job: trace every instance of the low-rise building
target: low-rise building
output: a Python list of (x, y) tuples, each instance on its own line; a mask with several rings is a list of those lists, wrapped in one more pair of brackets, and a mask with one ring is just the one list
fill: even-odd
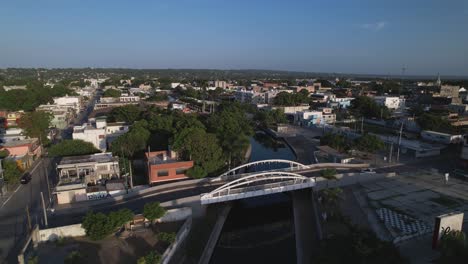
[(73, 130), (72, 139), (80, 139), (93, 144), (97, 148), (104, 152), (107, 149), (109, 141), (111, 141), (117, 137), (129, 131), (129, 125), (123, 122), (111, 123), (108, 124), (105, 118), (98, 118), (94, 119), (90, 119), (90, 123), (86, 123), (80, 126), (74, 126)]
[(336, 97), (334, 98), (329, 100), (328, 104), (331, 107), (339, 109), (345, 109), (351, 106), (351, 101), (355, 99), (352, 97)]
[(448, 85), (442, 85), (440, 88), (440, 93), (439, 93), (441, 97), (455, 98), (459, 96), (459, 94), (460, 86)]
[(148, 175), (148, 183), (153, 184), (158, 182), (174, 180), (182, 179), (187, 178), (186, 171), (194, 166), (194, 161), (188, 161), (180, 160), (176, 152), (170, 151), (156, 151), (154, 152), (147, 152), (146, 156)]
[[(98, 154), (64, 157), (56, 167), (59, 178), (59, 182), (54, 190), (54, 194), (58, 204), (61, 204), (103, 198), (113, 193), (121, 191), (117, 189), (125, 189), (125, 187), (120, 179), (120, 171), (118, 157), (114, 157), (111, 153), (100, 153)], [(109, 183), (109, 192), (107, 189)], [(117, 181), (118, 185), (115, 184)]]
[(27, 89), (26, 85), (12, 85), (10, 86), (3, 86), (3, 89), (8, 92), (8, 91), (15, 90), (25, 90)]
[(0, 145), (0, 151), (5, 150), (8, 152), (8, 156), (5, 158), (8, 159), (13, 160), (17, 162), (19, 168), (24, 170), (30, 167), (37, 158), (39, 158), (42, 152), (42, 147), (41, 147), (37, 138), (32, 138), (30, 139), (17, 140), (4, 143)]
[(54, 104), (58, 106), (61, 106), (71, 108), (75, 110), (78, 113), (81, 107), (81, 100), (79, 96), (62, 96), (64, 97), (59, 97), (53, 98)]
[(421, 138), (427, 141), (435, 142), (445, 144), (451, 144), (463, 142), (463, 136), (461, 135), (455, 135), (444, 133), (433, 131), (429, 131), (425, 130), (421, 132)]
[(120, 178), (120, 171), (118, 157), (112, 156), (112, 153), (97, 153), (97, 154), (63, 157), (57, 167), (57, 171), (59, 178), (62, 182), (70, 181), (74, 181), (77, 179), (81, 179), (85, 184), (94, 185), (107, 180)]
[(405, 99), (401, 97), (391, 96), (375, 96), (374, 99), (374, 101), (378, 104), (382, 106), (386, 106), (387, 108), (392, 110), (403, 109), (405, 106)]

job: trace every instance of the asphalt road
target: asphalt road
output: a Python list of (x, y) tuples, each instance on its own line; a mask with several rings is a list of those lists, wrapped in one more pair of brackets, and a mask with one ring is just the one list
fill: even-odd
[(43, 216), (40, 192), (44, 192), (44, 197), (47, 207), (48, 203), (48, 197), (47, 184), (45, 176), (45, 169), (51, 177), (51, 185), (54, 172), (49, 159), (42, 159), (32, 168), (31, 172), (32, 178), (30, 182), (24, 185), (20, 185), (15, 191), (15, 193), (2, 203), (0, 209), (0, 263), (15, 263), (17, 253), (23, 242), (27, 236), (28, 230), (28, 223), (27, 219), (26, 208), (29, 207), (29, 210), (32, 227), (36, 224), (43, 226)]

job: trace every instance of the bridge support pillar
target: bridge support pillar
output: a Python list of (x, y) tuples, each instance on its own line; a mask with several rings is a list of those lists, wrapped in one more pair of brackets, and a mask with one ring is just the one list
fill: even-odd
[(321, 228), (312, 189), (305, 189), (301, 190), (292, 191), (293, 208), (296, 245), (297, 264), (311, 263), (312, 259), (313, 248), (317, 245), (319, 240), (321, 237)]

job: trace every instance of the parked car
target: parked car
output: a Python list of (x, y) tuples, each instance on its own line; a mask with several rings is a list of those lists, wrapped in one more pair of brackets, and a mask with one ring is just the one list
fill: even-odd
[(365, 168), (367, 169), (363, 169), (362, 168), (361, 173), (374, 174), (376, 173), (373, 168)]
[(31, 174), (29, 173), (27, 173), (23, 175), (20, 181), (22, 185), (23, 184), (27, 184), (32, 178)]

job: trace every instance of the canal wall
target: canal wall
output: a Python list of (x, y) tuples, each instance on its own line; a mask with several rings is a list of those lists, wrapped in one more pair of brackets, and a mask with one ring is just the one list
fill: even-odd
[(222, 230), (225, 222), (227, 218), (232, 207), (232, 203), (227, 203), (219, 214), (215, 224), (213, 228), (207, 243), (204, 249), (201, 257), (198, 263), (201, 264), (208, 264), (211, 258)]

